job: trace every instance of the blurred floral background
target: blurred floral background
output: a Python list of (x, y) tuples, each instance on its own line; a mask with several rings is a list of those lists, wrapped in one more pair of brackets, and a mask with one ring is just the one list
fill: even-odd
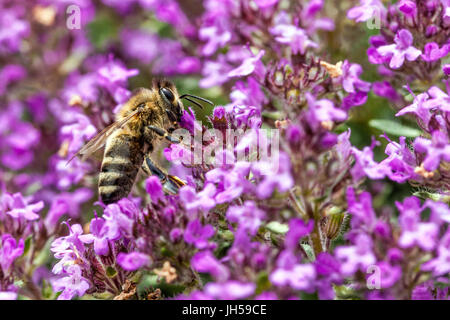
[[(0, 299), (449, 299), (450, 258), (450, 195), (450, 81), (450, 0), (355, 1), (301, 0), (70, 0), (0, 0)], [(158, 177), (140, 174), (129, 197), (107, 207), (98, 201), (97, 181), (101, 162), (97, 159), (67, 161), (91, 138), (114, 121), (115, 115), (137, 87), (149, 87), (154, 77), (166, 77), (175, 83), (179, 92), (199, 95), (213, 101), (216, 106), (199, 109), (186, 102), (182, 125), (193, 134), (211, 129), (249, 129), (245, 139), (232, 146), (238, 151), (248, 149), (255, 141), (254, 132), (268, 128), (280, 130), (279, 171), (248, 160), (220, 166), (179, 164), (172, 151), (183, 146), (172, 145), (158, 155), (169, 171), (187, 182), (177, 195), (165, 195)]]

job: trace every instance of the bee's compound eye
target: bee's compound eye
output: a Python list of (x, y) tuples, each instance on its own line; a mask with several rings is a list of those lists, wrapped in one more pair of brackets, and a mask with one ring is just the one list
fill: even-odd
[(171, 102), (173, 102), (175, 98), (172, 92), (168, 89), (163, 87), (164, 88), (161, 88), (162, 95), (163, 93), (165, 97)]

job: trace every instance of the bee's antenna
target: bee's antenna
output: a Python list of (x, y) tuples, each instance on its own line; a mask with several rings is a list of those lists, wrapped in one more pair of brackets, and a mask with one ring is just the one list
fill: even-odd
[(188, 100), (194, 103), (193, 101), (185, 97), (187, 97), (194, 98), (207, 103), (213, 106), (214, 106), (214, 103), (209, 100), (206, 99), (201, 97), (189, 94), (184, 94), (180, 96), (180, 99), (184, 99), (183, 98)]
[(199, 109), (203, 109), (203, 106), (197, 102), (193, 100), (188, 98), (189, 97), (185, 97), (183, 98), (193, 103), (199, 107), (201, 108)]

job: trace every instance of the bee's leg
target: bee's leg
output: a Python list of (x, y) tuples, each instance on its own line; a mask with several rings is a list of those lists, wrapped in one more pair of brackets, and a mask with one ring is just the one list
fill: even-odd
[(177, 122), (177, 117), (174, 112), (168, 109), (165, 109), (165, 111), (167, 115), (170, 120), (171, 121), (175, 123)]
[(149, 175), (156, 175), (160, 180), (163, 186), (164, 191), (169, 194), (177, 194), (179, 188), (186, 184), (179, 178), (175, 176), (170, 175), (166, 173), (161, 169), (156, 166), (148, 154), (147, 154), (142, 165), (142, 169)]
[(147, 127), (153, 131), (160, 136), (163, 137), (172, 143), (177, 143), (175, 144), (181, 143), (181, 140), (175, 138), (170, 135), (166, 130), (151, 125)]

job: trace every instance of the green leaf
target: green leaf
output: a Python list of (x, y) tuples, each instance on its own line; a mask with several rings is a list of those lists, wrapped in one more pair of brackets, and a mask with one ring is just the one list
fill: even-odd
[(403, 125), (395, 121), (386, 119), (373, 119), (369, 121), (369, 125), (374, 128), (393, 135), (398, 136), (403, 136), (412, 138), (420, 136), (421, 132), (420, 130)]
[(272, 221), (267, 224), (266, 227), (269, 231), (280, 234), (284, 234), (289, 230), (288, 225), (280, 223), (276, 221)]
[(32, 237), (33, 236), (29, 236), (25, 241), (24, 247), (23, 256), (27, 255), (31, 247)]

